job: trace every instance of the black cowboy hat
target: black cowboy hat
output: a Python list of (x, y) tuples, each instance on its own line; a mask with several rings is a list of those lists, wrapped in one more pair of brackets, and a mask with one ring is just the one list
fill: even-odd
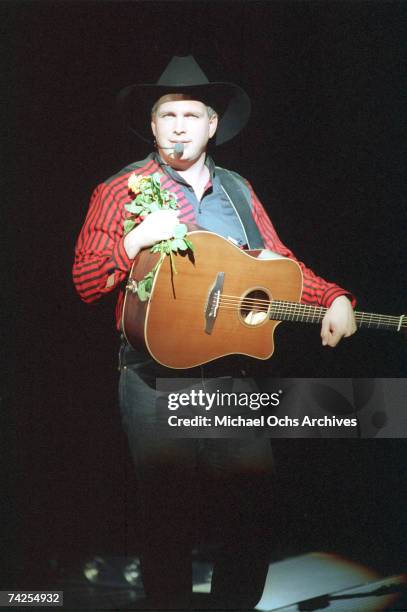
[(228, 141), (241, 131), (249, 119), (251, 108), (250, 98), (242, 88), (234, 84), (226, 82), (210, 82), (205, 74), (192, 56), (174, 56), (155, 84), (134, 84), (126, 87), (120, 91), (117, 97), (117, 103), (119, 111), (123, 116), (129, 128), (140, 138), (150, 143), (152, 142), (150, 123), (151, 110), (155, 102), (164, 95), (172, 93), (185, 93), (213, 108), (219, 116), (219, 123), (215, 138), (216, 146)]

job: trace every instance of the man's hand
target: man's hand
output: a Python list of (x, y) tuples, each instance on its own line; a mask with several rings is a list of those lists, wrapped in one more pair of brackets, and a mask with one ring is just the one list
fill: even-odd
[(133, 259), (141, 249), (151, 246), (157, 242), (169, 239), (173, 237), (175, 228), (178, 223), (178, 210), (168, 209), (170, 210), (158, 210), (148, 215), (141, 223), (128, 233), (124, 240), (124, 247), (129, 258)]
[(349, 337), (357, 330), (354, 313), (351, 303), (346, 296), (340, 296), (334, 300), (326, 313), (322, 321), (321, 336), (323, 346), (327, 345), (332, 347), (336, 346), (342, 337)]

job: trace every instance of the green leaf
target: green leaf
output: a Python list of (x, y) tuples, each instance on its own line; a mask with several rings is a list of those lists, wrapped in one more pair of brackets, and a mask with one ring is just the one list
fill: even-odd
[(137, 205), (133, 202), (129, 204), (125, 204), (125, 206), (124, 206), (127, 211), (135, 214), (139, 214), (143, 209), (143, 206)]
[(138, 296), (141, 301), (145, 301), (149, 298), (151, 291), (153, 278), (152, 277), (153, 276), (149, 274), (144, 277), (143, 279), (138, 282), (137, 291)]
[(152, 181), (156, 186), (160, 188), (161, 187), (161, 183), (160, 178), (162, 176), (158, 171), (151, 176), (152, 180)]
[(185, 240), (184, 240), (180, 238), (176, 238), (173, 242), (174, 242), (178, 250), (183, 251), (187, 250), (188, 248), (187, 244), (186, 244)]
[(147, 298), (144, 279), (140, 281), (139, 280), (137, 287), (137, 292), (138, 296), (141, 301), (145, 301)]
[(187, 232), (187, 227), (185, 224), (181, 223), (177, 225), (176, 224), (174, 231), (174, 237), (177, 238), (184, 238)]
[(128, 233), (135, 227), (136, 223), (136, 222), (130, 219), (126, 219), (124, 222), (123, 227), (124, 225), (124, 234), (126, 234)]
[(145, 213), (149, 214), (150, 213), (150, 209), (151, 203), (149, 202), (145, 202), (143, 206), (143, 209), (140, 214), (145, 214)]
[(192, 251), (194, 250), (193, 244), (189, 239), (185, 238), (184, 237), (184, 241), (189, 249)]

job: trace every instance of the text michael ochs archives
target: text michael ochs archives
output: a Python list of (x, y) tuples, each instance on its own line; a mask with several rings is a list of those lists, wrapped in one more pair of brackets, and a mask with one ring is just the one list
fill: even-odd
[[(207, 412), (218, 409), (221, 414), (190, 414), (186, 416), (180, 416), (172, 413), (168, 418), (168, 426), (173, 427), (208, 427), (237, 428), (246, 427), (332, 427), (357, 427), (357, 418), (337, 417), (332, 415), (315, 418), (306, 415), (299, 418), (287, 416), (279, 416), (272, 414), (259, 414), (258, 416), (242, 414), (236, 414), (236, 409), (256, 411), (260, 409), (268, 409), (280, 406), (282, 391), (267, 393), (222, 392), (218, 391), (211, 393), (206, 392), (201, 389), (185, 392), (168, 394), (168, 409), (173, 412), (183, 408), (195, 408), (202, 409)], [(228, 409), (231, 409), (232, 414), (228, 413)]]

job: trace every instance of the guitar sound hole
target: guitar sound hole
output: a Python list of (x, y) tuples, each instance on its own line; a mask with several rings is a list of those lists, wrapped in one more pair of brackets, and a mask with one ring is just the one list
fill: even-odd
[(255, 326), (261, 324), (267, 319), (270, 303), (270, 299), (268, 295), (265, 291), (258, 289), (249, 292), (244, 296), (240, 304), (240, 315), (246, 324)]

